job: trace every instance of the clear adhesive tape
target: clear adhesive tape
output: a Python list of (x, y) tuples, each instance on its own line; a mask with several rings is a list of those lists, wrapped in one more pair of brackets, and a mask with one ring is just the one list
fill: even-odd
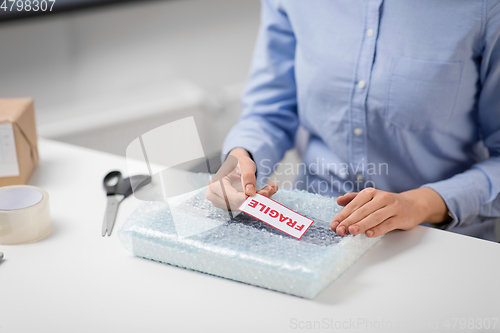
[(37, 187), (25, 185), (0, 187), (0, 245), (14, 245), (30, 243), (40, 240), (49, 234), (51, 230), (51, 225), (49, 205), (49, 194), (44, 190)]

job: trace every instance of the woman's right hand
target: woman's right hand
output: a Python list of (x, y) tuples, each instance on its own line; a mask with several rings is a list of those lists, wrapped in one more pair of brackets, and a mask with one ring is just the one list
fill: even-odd
[(278, 185), (268, 185), (256, 192), (256, 166), (250, 155), (245, 149), (239, 148), (235, 148), (230, 153), (228, 157), (214, 177), (213, 177), (207, 190), (205, 196), (214, 206), (226, 210), (237, 211), (239, 207), (247, 197), (258, 193), (267, 197), (270, 197), (276, 193), (278, 189)]

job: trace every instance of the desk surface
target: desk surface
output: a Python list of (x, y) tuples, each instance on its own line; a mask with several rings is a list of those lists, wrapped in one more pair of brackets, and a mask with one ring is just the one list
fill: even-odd
[(113, 235), (104, 239), (101, 235), (101, 224), (105, 207), (105, 198), (101, 183), (103, 177), (108, 171), (116, 169), (126, 172), (126, 160), (121, 157), (46, 140), (40, 140), (40, 163), (29, 183), (48, 190), (50, 197), (53, 231), (48, 237), (36, 243), (18, 246), (0, 246), (7, 258), (0, 264), (0, 332), (168, 332), (192, 331), (237, 332), (267, 332), (300, 331), (312, 327), (326, 331), (386, 331), (403, 332), (470, 331), (490, 325), (488, 332), (500, 332), (500, 244), (423, 227), (406, 232), (398, 231), (390, 233), (314, 300), (308, 300), (135, 257), (128, 253), (120, 244), (116, 232), (139, 202), (132, 197), (122, 203)]

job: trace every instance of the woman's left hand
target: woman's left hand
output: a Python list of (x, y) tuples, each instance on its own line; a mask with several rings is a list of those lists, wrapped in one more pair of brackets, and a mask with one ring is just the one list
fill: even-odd
[(364, 233), (369, 237), (377, 237), (395, 229), (409, 230), (422, 223), (436, 223), (445, 222), (449, 219), (447, 206), (439, 194), (430, 188), (425, 187), (400, 193), (393, 193), (371, 188), (367, 188), (357, 193), (348, 193), (343, 196), (338, 197), (337, 202), (340, 206), (345, 206), (340, 213), (336, 216), (331, 224), (331, 229), (335, 231), (342, 236), (348, 233), (355, 235)]

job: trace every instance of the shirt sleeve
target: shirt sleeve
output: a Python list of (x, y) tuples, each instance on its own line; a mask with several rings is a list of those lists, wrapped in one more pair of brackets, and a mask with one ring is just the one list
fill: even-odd
[(490, 157), (476, 164), (470, 169), (449, 179), (434, 183), (422, 185), (432, 188), (439, 193), (447, 205), (453, 218), (452, 223), (446, 228), (452, 228), (458, 226), (464, 226), (473, 223), (477, 216), (488, 217), (500, 217), (500, 85), (500, 5), (498, 0), (487, 2), (484, 27), (484, 45), (480, 67), (480, 77), (481, 89), (478, 100), (478, 118), (482, 139), (489, 152)]
[(296, 89), (294, 69), (296, 39), (285, 11), (279, 7), (278, 1), (268, 0), (262, 0), (261, 24), (253, 58), (250, 74), (242, 100), (242, 114), (237, 124), (233, 127), (225, 141), (222, 152), (226, 154), (236, 147), (244, 148), (252, 154), (257, 166), (258, 181), (263, 182), (272, 173), (272, 169), (283, 157), (285, 152), (293, 147), (298, 125)]

